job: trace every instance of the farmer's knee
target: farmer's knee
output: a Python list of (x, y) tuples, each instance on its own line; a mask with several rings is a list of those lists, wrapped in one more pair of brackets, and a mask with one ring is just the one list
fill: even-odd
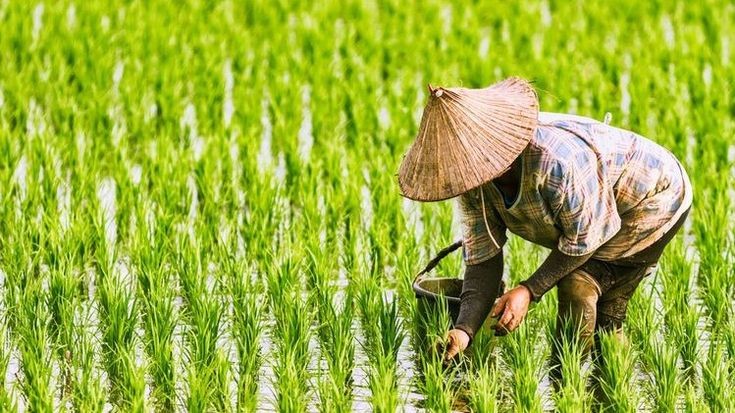
[(617, 297), (598, 304), (597, 313), (596, 330), (617, 333), (622, 332), (622, 327), (627, 315), (628, 302), (630, 297)]
[(590, 336), (594, 331), (596, 320), (597, 304), (600, 293), (599, 287), (595, 280), (587, 273), (581, 270), (577, 270), (564, 277), (558, 284), (557, 287), (559, 306), (558, 311), (558, 322), (572, 324), (568, 326), (560, 325), (559, 328), (571, 328), (580, 329), (583, 336)]
[(607, 331), (617, 331), (621, 330), (623, 323), (626, 320), (628, 304), (632, 296), (643, 278), (650, 276), (655, 271), (656, 265), (646, 267), (642, 268), (621, 277), (616, 285), (599, 298), (597, 306), (597, 329)]

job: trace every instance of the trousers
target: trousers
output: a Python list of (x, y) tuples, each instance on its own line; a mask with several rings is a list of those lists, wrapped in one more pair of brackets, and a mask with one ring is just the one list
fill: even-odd
[[(574, 340), (580, 343), (585, 357), (597, 346), (596, 333), (607, 331), (622, 337), (622, 327), (626, 317), (628, 303), (641, 281), (655, 271), (658, 261), (666, 246), (674, 237), (688, 216), (689, 208), (666, 233), (650, 246), (631, 256), (614, 261), (603, 261), (591, 259), (577, 269), (561, 279), (557, 285), (558, 307), (555, 335), (556, 342), (561, 344), (565, 334), (569, 335), (569, 325), (574, 326)], [(560, 347), (556, 344), (552, 350), (551, 367), (551, 380), (561, 380)]]

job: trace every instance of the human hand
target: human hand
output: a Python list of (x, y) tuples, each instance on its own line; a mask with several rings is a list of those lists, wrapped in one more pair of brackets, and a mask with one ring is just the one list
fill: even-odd
[(527, 287), (521, 285), (516, 287), (499, 298), (491, 311), (491, 317), (500, 317), (495, 327), (496, 335), (504, 335), (516, 329), (521, 323), (526, 316), (531, 299), (531, 294)]
[(459, 353), (464, 351), (468, 346), (470, 341), (470, 337), (464, 330), (458, 329), (453, 329), (448, 332), (447, 343), (444, 352), (444, 362), (448, 361), (452, 359)]

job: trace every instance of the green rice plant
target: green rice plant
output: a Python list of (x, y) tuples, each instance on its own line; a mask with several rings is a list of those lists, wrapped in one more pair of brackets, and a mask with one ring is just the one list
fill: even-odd
[(33, 220), (19, 220), (16, 225), (7, 225), (8, 231), (6, 240), (0, 252), (3, 256), (5, 280), (3, 289), (5, 294), (4, 300), (7, 313), (7, 327), (12, 331), (16, 329), (22, 315), (20, 312), (23, 305), (22, 301), (24, 293), (28, 286), (35, 278), (35, 274), (40, 273), (41, 260), (42, 256), (38, 253), (42, 243), (43, 231), (39, 223)]
[(214, 356), (213, 360), (209, 361), (207, 365), (199, 366), (196, 362), (187, 368), (188, 395), (185, 402), (186, 408), (190, 411), (205, 411), (209, 410), (222, 411), (230, 411), (228, 394), (226, 388), (230, 381), (229, 364), (222, 352), (217, 352)]
[(538, 335), (538, 328), (532, 321), (533, 311), (531, 311), (524, 322), (514, 331), (505, 337), (501, 349), (502, 359), (510, 373), (510, 395), (513, 405), (513, 410), (519, 412), (529, 412), (541, 410), (542, 406), (539, 385), (543, 364), (542, 360), (543, 354), (535, 350), (535, 346)]
[(701, 355), (700, 345), (702, 338), (702, 333), (699, 327), (700, 314), (697, 308), (692, 306), (687, 308), (681, 315), (672, 322), (669, 337), (672, 342), (678, 343), (679, 355), (682, 361), (683, 375), (685, 382), (691, 382), (697, 378), (697, 367), (699, 363)]
[[(552, 366), (552, 369), (558, 369), (561, 376), (561, 381), (555, 385), (554, 402), (556, 410), (562, 412), (570, 412), (587, 411), (591, 409), (592, 401), (587, 389), (587, 376), (583, 370), (583, 363), (586, 357), (585, 344), (578, 339), (573, 339), (579, 335), (578, 328), (568, 318), (560, 328), (564, 331), (559, 339), (551, 338), (552, 345), (557, 347), (559, 354), (559, 366)], [(555, 335), (549, 328), (549, 335), (553, 337)]]
[(416, 384), (425, 398), (423, 402), (426, 409), (433, 411), (450, 411), (454, 406), (455, 400), (458, 395), (460, 383), (457, 379), (464, 362), (464, 355), (460, 354), (450, 362), (444, 360), (447, 328), (450, 324), (449, 312), (444, 298), (440, 296), (435, 302), (419, 301), (414, 316), (414, 325), (418, 325), (417, 329), (420, 341), (420, 352), (417, 356), (418, 375)]
[(79, 278), (74, 272), (73, 268), (66, 259), (59, 257), (62, 262), (50, 270), (49, 291), (49, 310), (51, 314), (50, 335), (55, 343), (56, 355), (61, 364), (62, 376), (62, 398), (70, 392), (72, 387), (71, 365), (72, 353), (75, 346), (74, 335), (74, 317), (76, 309), (80, 304), (79, 298), (80, 286)]
[(615, 334), (604, 332), (599, 334), (600, 355), (596, 367), (595, 378), (599, 385), (600, 395), (597, 400), (600, 404), (602, 409), (618, 412), (635, 412), (638, 408), (637, 392), (635, 390), (633, 379), (635, 361), (632, 349), (629, 343)]
[(687, 258), (682, 237), (676, 237), (667, 247), (665, 254), (662, 257), (657, 273), (658, 278), (661, 280), (662, 294), (660, 294), (663, 302), (664, 320), (666, 326), (673, 326), (677, 321), (679, 315), (685, 313), (690, 306), (692, 295), (692, 280), (693, 266), (691, 260)]
[(130, 279), (125, 281), (122, 271), (126, 271), (118, 259), (118, 253), (112, 224), (109, 207), (100, 196), (94, 232), (91, 239), (94, 250), (94, 258), (96, 266), (96, 300), (98, 305), (99, 319), (102, 332), (102, 356), (110, 385), (110, 395), (113, 403), (121, 408), (142, 409), (145, 404), (144, 370), (135, 363), (136, 336), (139, 302), (134, 290), (135, 286)]
[(10, 362), (12, 347), (11, 336), (6, 326), (4, 316), (0, 320), (0, 409), (6, 411), (17, 411), (17, 403), (13, 396), (10, 392), (8, 383), (6, 381), (7, 373)]
[(734, 378), (731, 370), (726, 362), (726, 355), (722, 344), (719, 340), (715, 339), (710, 343), (708, 354), (706, 359), (702, 361), (702, 386), (704, 398), (711, 412), (723, 412), (732, 410), (735, 405), (735, 399), (730, 388)]
[(644, 352), (649, 349), (652, 333), (657, 331), (660, 324), (657, 315), (656, 309), (652, 298), (654, 291), (647, 294), (643, 291), (639, 291), (638, 294), (634, 294), (629, 302), (626, 322), (626, 326), (629, 327), (626, 332), (630, 335), (631, 343)]
[(215, 279), (208, 271), (206, 258), (212, 248), (207, 237), (193, 236), (177, 238), (175, 259), (183, 300), (182, 317), (186, 324), (185, 334), (186, 350), (185, 357), (187, 361), (186, 378), (188, 386), (186, 401), (187, 408), (195, 410), (217, 409), (222, 410), (229, 409), (229, 373), (223, 361), (226, 357), (220, 347), (221, 329), (225, 312), (223, 303), (217, 293), (218, 287)]
[(228, 372), (222, 369), (222, 354), (218, 347), (223, 311), (221, 304), (215, 299), (208, 297), (203, 290), (199, 295), (193, 296), (188, 303), (190, 313), (186, 314), (189, 325), (186, 334), (189, 368), (187, 372), (187, 379), (189, 386), (189, 393), (187, 399), (187, 407), (193, 410), (215, 408), (223, 409), (226, 403), (226, 388), (222, 388), (222, 375)]
[(278, 261), (271, 264), (266, 275), (266, 285), (269, 298), (270, 310), (275, 319), (273, 341), (275, 345), (274, 380), (276, 391), (276, 408), (280, 411), (305, 411), (309, 404), (311, 387), (309, 381), (310, 375), (307, 367), (311, 359), (309, 349), (312, 334), (311, 325), (314, 319), (314, 311), (308, 300), (304, 299), (300, 283), (300, 270), (297, 262), (301, 262), (301, 258), (295, 255), (301, 251), (287, 253)]
[(735, 375), (735, 317), (731, 317), (728, 325), (723, 327), (720, 336), (724, 343), (724, 347), (726, 348), (731, 372)]
[(710, 411), (706, 403), (693, 385), (688, 385), (684, 398), (684, 403), (683, 410), (687, 413), (709, 412)]
[[(542, 368), (543, 364), (544, 353), (537, 351), (536, 345), (543, 325), (552, 321), (548, 314), (551, 309), (547, 300), (541, 305), (532, 307), (519, 327), (502, 339), (501, 352), (503, 362), (510, 374), (509, 395), (515, 412), (539, 411), (542, 407), (542, 401), (539, 386), (543, 372)], [(516, 283), (532, 274), (540, 262), (540, 248), (531, 245), (520, 238), (514, 236), (509, 239), (510, 251), (508, 261), (510, 269), (509, 277), (512, 283)]]
[(137, 364), (136, 355), (131, 352), (121, 352), (117, 354), (120, 358), (116, 363), (124, 373), (122, 377), (124, 381), (116, 383), (120, 390), (121, 408), (127, 411), (134, 412), (145, 412), (149, 410), (147, 401), (145, 397), (145, 389), (146, 385), (145, 376), (145, 369)]
[(499, 340), (495, 336), (494, 331), (483, 326), (476, 334), (466, 352), (470, 365), (473, 370), (478, 370), (484, 368), (488, 368), (496, 364), (498, 360), (497, 353)]
[[(727, 323), (733, 309), (728, 304), (733, 294), (733, 289), (731, 281), (729, 262), (733, 259), (731, 249), (732, 241), (727, 231), (728, 214), (721, 212), (709, 214), (708, 209), (700, 209), (697, 218), (694, 222), (694, 230), (700, 257), (698, 282), (701, 297), (707, 310), (711, 324), (710, 329), (714, 330)], [(715, 211), (730, 211), (730, 201), (727, 195), (727, 190), (721, 183), (713, 184), (714, 187), (703, 192), (702, 202), (706, 202)]]
[(77, 314), (74, 330), (75, 351), (71, 360), (73, 379), (71, 398), (72, 405), (76, 411), (93, 412), (103, 412), (109, 395), (105, 390), (99, 371), (99, 367), (95, 359), (95, 354), (98, 349), (92, 342), (87, 325), (90, 324), (89, 315), (84, 313), (80, 310)]
[(729, 322), (730, 313), (728, 297), (732, 296), (730, 295), (728, 286), (730, 269), (722, 265), (718, 265), (710, 268), (706, 275), (700, 275), (699, 280), (706, 279), (700, 289), (700, 295), (707, 311), (710, 331), (718, 330)]
[(369, 361), (368, 386), (371, 391), (371, 404), (376, 411), (394, 411), (399, 405), (398, 373), (397, 369), (399, 349), (405, 338), (403, 323), (399, 318), (397, 303), (393, 301), (387, 301), (383, 296), (373, 278), (365, 278), (360, 281), (357, 297), (357, 306), (360, 310), (361, 322), (365, 340), (361, 343)]
[(176, 399), (176, 373), (174, 364), (173, 336), (176, 323), (176, 315), (174, 307), (174, 291), (171, 287), (173, 281), (170, 272), (167, 267), (170, 263), (168, 259), (165, 238), (159, 233), (148, 234), (152, 229), (147, 230), (144, 228), (139, 234), (133, 257), (137, 267), (137, 286), (139, 290), (138, 295), (141, 301), (141, 315), (144, 333), (143, 340), (144, 349), (149, 359), (148, 368), (148, 373), (152, 379), (152, 396), (156, 402), (157, 407), (165, 411), (173, 409)]
[(429, 356), (424, 358), (422, 369), (422, 380), (420, 388), (425, 397), (424, 401), (424, 407), (430, 411), (442, 411), (447, 412), (453, 410), (454, 398), (456, 391), (455, 385), (452, 382), (457, 372), (452, 368), (446, 368), (440, 357), (434, 356)]
[(112, 274), (100, 279), (97, 292), (102, 333), (102, 346), (103, 358), (109, 381), (111, 385), (111, 396), (116, 403), (125, 408), (142, 408), (144, 396), (144, 377), (144, 371), (136, 365), (135, 358), (137, 311), (138, 302), (133, 292)]
[(323, 380), (326, 384), (320, 390), (322, 406), (322, 411), (349, 411), (353, 397), (352, 391), (353, 381), (352, 375), (354, 368), (354, 336), (351, 330), (352, 320), (351, 310), (346, 308), (332, 320), (333, 324), (329, 327), (329, 340), (322, 342), (323, 356), (327, 361), (328, 371), (325, 375), (327, 378)]
[(43, 291), (40, 278), (28, 283), (22, 294), (18, 317), (17, 331), (18, 337), (18, 350), (20, 355), (21, 369), (23, 376), (20, 385), (27, 408), (32, 411), (45, 412), (54, 412), (54, 391), (52, 385), (52, 353), (49, 330), (51, 318), (47, 302), (47, 292)]
[(259, 298), (263, 293), (263, 289), (258, 285), (253, 285), (248, 276), (251, 269), (240, 261), (231, 258), (224, 262), (226, 270), (229, 274), (229, 293), (232, 297), (232, 335), (238, 355), (238, 362), (237, 371), (238, 375), (237, 398), (238, 410), (247, 411), (257, 411), (259, 374), (263, 359), (261, 344), (264, 328), (264, 309)]
[(502, 378), (496, 352), (497, 340), (493, 339), (495, 334), (488, 330), (481, 329), (476, 334), (468, 350), (469, 360), (469, 370), (467, 376), (467, 385), (466, 389), (469, 405), (472, 411), (483, 412), (499, 412), (503, 398)]
[(317, 330), (321, 348), (322, 358), (326, 360), (327, 371), (322, 373), (322, 379), (319, 384), (320, 402), (320, 411), (348, 411), (352, 403), (352, 394), (355, 347), (354, 342), (355, 337), (352, 331), (353, 314), (351, 293), (348, 289), (341, 311), (334, 305), (332, 298), (334, 292), (328, 288), (316, 293), (317, 317), (320, 323)]
[[(639, 293), (631, 301), (630, 331), (640, 355), (641, 366), (648, 374), (651, 380), (646, 382), (646, 390), (651, 395), (653, 409), (662, 412), (675, 411), (682, 391), (682, 373), (688, 374), (687, 370), (680, 371), (678, 363), (680, 353), (689, 356), (690, 351), (696, 351), (696, 346), (693, 350), (686, 348), (676, 348), (665, 340), (670, 337), (677, 337), (670, 333), (680, 333), (685, 321), (679, 314), (677, 318), (670, 316), (669, 321), (673, 325), (663, 333), (659, 327), (660, 323), (655, 318), (654, 302), (650, 299), (646, 299)], [(692, 339), (686, 339), (682, 342), (685, 346), (691, 345)], [(680, 298), (664, 298), (663, 302), (671, 302)], [(672, 311), (664, 308), (664, 320), (667, 319), (666, 311)], [(673, 290), (671, 294), (678, 294)], [(666, 274), (662, 278), (667, 279)]]
[(396, 252), (396, 274), (395, 287), (400, 313), (404, 320), (408, 320), (410, 324), (407, 332), (413, 347), (417, 349), (421, 341), (425, 341), (426, 335), (421, 332), (419, 301), (416, 299), (412, 284), (418, 270), (414, 267), (417, 267), (414, 257), (418, 256), (418, 250), (412, 242), (411, 245), (406, 245), (400, 250)]
[(499, 368), (495, 364), (483, 366), (473, 372), (469, 379), (469, 384), (468, 393), (470, 401), (469, 405), (472, 410), (481, 413), (492, 413), (501, 411), (502, 389), (501, 380), (502, 380)]
[(678, 344), (679, 356), (682, 360), (684, 377), (687, 382), (695, 378), (697, 371), (696, 367), (699, 360), (699, 344), (702, 336), (698, 330), (699, 312), (696, 306), (692, 305), (693, 293), (692, 279), (693, 271), (692, 262), (686, 256), (682, 237), (677, 237), (671, 242), (662, 258), (658, 272), (660, 276), (662, 289), (663, 315), (666, 336)]
[(278, 304), (274, 304), (274, 314), (276, 318), (275, 335), (277, 354), (274, 370), (277, 390), (276, 397), (276, 403), (279, 411), (305, 411), (309, 403), (309, 373), (307, 367), (310, 359), (309, 344), (311, 334), (310, 327), (312, 320), (312, 315), (306, 302), (302, 301), (294, 295), (290, 295), (290, 301), (284, 301)]
[(699, 328), (699, 321), (700, 315), (696, 307), (689, 307), (688, 311), (685, 312), (681, 319), (683, 324), (681, 328), (682, 332), (677, 335), (683, 339), (676, 341), (679, 343), (681, 351), (681, 358), (684, 365), (684, 370), (686, 374), (687, 380), (691, 380), (696, 377), (697, 369), (697, 364), (700, 358), (701, 353), (699, 347), (702, 334)]
[(650, 373), (652, 383), (649, 390), (653, 397), (653, 402), (654, 410), (658, 412), (672, 412), (677, 410), (678, 403), (682, 388), (682, 383), (679, 369), (677, 364), (678, 360), (678, 353), (676, 348), (665, 341), (655, 340), (651, 340), (650, 349), (641, 356), (645, 367)]

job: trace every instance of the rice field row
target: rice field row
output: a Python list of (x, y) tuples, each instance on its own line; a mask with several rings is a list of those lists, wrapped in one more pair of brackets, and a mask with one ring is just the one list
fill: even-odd
[[(565, 343), (565, 383), (553, 393), (547, 377), (556, 299), (553, 293), (533, 307), (521, 329), (504, 338), (479, 335), (462, 363), (447, 369), (430, 347), (446, 333), (447, 313), (419, 311), (410, 286), (413, 276), (435, 252), (454, 241), (461, 233), (454, 203), (419, 204), (400, 198), (394, 173), (413, 136), (426, 98), (426, 83), (482, 87), (511, 74), (534, 80), (543, 110), (576, 113), (600, 119), (609, 111), (616, 126), (631, 128), (665, 145), (684, 161), (695, 187), (695, 204), (686, 227), (667, 250), (654, 280), (648, 280), (631, 304), (626, 343), (603, 337), (602, 352), (608, 363), (598, 378), (611, 411), (732, 411), (735, 404), (735, 246), (733, 236), (735, 192), (735, 68), (731, 50), (735, 37), (735, 7), (728, 2), (545, 1), (451, 4), (442, 2), (360, 1), (62, 1), (0, 3), (0, 411), (415, 411), (582, 411), (590, 409), (589, 365), (580, 366), (578, 348)], [(528, 276), (547, 252), (513, 236), (507, 248), (508, 286)], [(461, 256), (456, 254), (442, 261), (438, 272), (450, 277), (461, 273)]]

